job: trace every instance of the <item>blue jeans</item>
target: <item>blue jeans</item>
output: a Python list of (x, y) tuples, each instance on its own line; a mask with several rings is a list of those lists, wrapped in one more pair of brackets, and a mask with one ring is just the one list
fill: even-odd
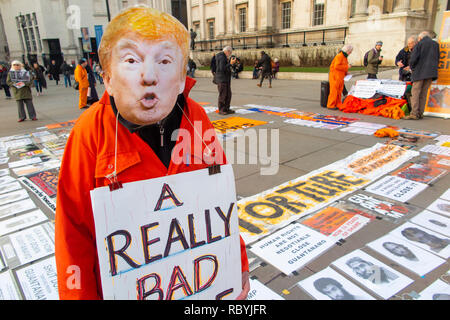
[(35, 87), (38, 93), (42, 93), (42, 86), (41, 84), (38, 80), (34, 80)]
[(71, 82), (70, 75), (64, 75), (64, 79), (65, 87), (67, 88), (68, 86), (71, 87)]

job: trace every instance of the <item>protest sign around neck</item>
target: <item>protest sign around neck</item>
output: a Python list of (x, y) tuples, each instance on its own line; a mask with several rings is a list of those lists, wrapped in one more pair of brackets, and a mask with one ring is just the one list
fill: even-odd
[(221, 173), (210, 175), (207, 169), (194, 171), (147, 180), (123, 184), (123, 188), (111, 192), (108, 187), (97, 188), (91, 192), (96, 233), (96, 239), (104, 299), (234, 299), (241, 291), (241, 263), (234, 176), (231, 165), (223, 165), (221, 169)]

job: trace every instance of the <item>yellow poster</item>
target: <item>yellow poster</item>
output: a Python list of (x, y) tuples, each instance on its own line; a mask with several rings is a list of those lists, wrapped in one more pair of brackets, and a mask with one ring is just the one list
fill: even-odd
[(450, 118), (450, 43), (450, 11), (444, 11), (439, 38), (439, 42), (440, 54), (438, 72), (438, 79), (434, 82), (432, 84), (428, 93), (427, 102), (424, 114), (426, 115), (430, 115), (439, 117)]
[(266, 124), (267, 122), (266, 121), (262, 121), (244, 118), (238, 117), (231, 117), (225, 119), (212, 121), (212, 123), (216, 131), (217, 132), (223, 134), (231, 131), (235, 131), (240, 129), (244, 129), (260, 125)]

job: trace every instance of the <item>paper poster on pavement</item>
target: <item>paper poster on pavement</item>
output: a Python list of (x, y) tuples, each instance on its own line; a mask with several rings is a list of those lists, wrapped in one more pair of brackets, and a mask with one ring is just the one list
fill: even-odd
[(342, 271), (353, 279), (377, 294), (384, 299), (388, 299), (412, 283), (414, 280), (404, 275), (364, 252), (360, 250), (356, 250), (332, 262), (332, 265)]
[(374, 215), (395, 223), (402, 221), (418, 213), (421, 209), (417, 207), (398, 202), (385, 198), (360, 192), (356, 192), (348, 197), (346, 200), (359, 208), (368, 212)]
[(15, 202), (1, 206), (0, 207), (0, 219), (6, 218), (6, 217), (20, 213), (29, 210), (36, 208), (36, 206), (34, 202), (29, 198), (24, 200)]
[(447, 237), (450, 237), (450, 218), (445, 217), (441, 215), (426, 210), (409, 220), (413, 223), (428, 229), (432, 231), (437, 232)]
[(14, 182), (0, 186), (0, 194), (6, 193), (9, 192), (18, 190), (22, 188), (20, 184), (16, 181)]
[(402, 239), (395, 237), (392, 234), (388, 234), (366, 245), (376, 251), (390, 259), (394, 262), (421, 276), (423, 276), (435, 269), (447, 261)]
[(250, 279), (250, 288), (251, 288), (248, 294), (247, 300), (253, 300), (251, 301), (262, 300), (285, 300), (284, 298), (266, 286), (264, 285), (259, 281), (255, 279)]
[(405, 223), (389, 233), (398, 238), (405, 240), (414, 245), (426, 250), (439, 256), (446, 259), (450, 258), (450, 238), (447, 237), (433, 231), (427, 229), (418, 225), (408, 222)]
[(260, 241), (253, 244), (250, 249), (253, 253), (257, 255), (262, 259), (266, 261), (285, 274), (289, 276), (292, 272), (301, 268), (316, 258), (335, 245), (335, 241), (316, 231), (297, 223), (293, 223), (288, 226), (276, 232)]
[(450, 189), (447, 190), (447, 191), (442, 194), (439, 198), (445, 200), (450, 201)]
[(21, 189), (19, 190), (3, 194), (0, 195), (0, 206), (2, 206), (10, 203), (28, 198), (29, 198), (28, 194), (25, 189)]
[(16, 271), (17, 277), (25, 296), (25, 300), (59, 300), (55, 257), (53, 256)]
[(54, 240), (51, 239), (43, 225), (39, 225), (0, 238), (0, 249), (7, 265), (12, 269), (54, 253)]
[(408, 201), (424, 190), (429, 186), (429, 185), (418, 182), (413, 181), (395, 176), (390, 176), (390, 175), (382, 178), (365, 188), (366, 191), (392, 199), (397, 201), (404, 202)]
[(328, 267), (303, 280), (298, 282), (298, 286), (310, 295), (317, 300), (375, 300), (375, 298), (360, 288), (331, 268)]
[(46, 216), (40, 209), (27, 213), (1, 221), (0, 222), (0, 236), (2, 236), (31, 226), (48, 220)]
[(416, 163), (410, 163), (392, 173), (393, 175), (410, 180), (418, 182), (427, 184), (431, 184), (435, 182), (439, 179), (445, 176), (448, 172), (448, 170), (441, 168), (430, 166), (424, 164)]
[(433, 145), (427, 145), (420, 149), (421, 152), (427, 152), (435, 154), (442, 155), (449, 157), (450, 157), (450, 148), (441, 146)]
[(436, 212), (445, 216), (450, 217), (450, 201), (449, 201), (442, 199), (437, 199), (426, 208), (428, 210), (432, 210), (430, 211)]
[(419, 293), (420, 297), (416, 299), (418, 300), (450, 300), (450, 285), (442, 280), (438, 279)]
[(18, 291), (16, 283), (12, 274), (11, 271), (5, 271), (7, 272), (0, 273), (0, 300), (21, 300), (21, 297), (19, 291)]

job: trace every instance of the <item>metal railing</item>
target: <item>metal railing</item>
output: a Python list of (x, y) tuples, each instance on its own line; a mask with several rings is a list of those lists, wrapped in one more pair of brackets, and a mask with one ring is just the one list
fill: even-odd
[(230, 46), (234, 49), (249, 49), (270, 48), (311, 46), (334, 44), (343, 44), (347, 35), (348, 27), (341, 27), (335, 28), (313, 30), (279, 33), (273, 33), (261, 35), (245, 36), (196, 41), (195, 46), (195, 51), (215, 51), (223, 49), (226, 46)]

